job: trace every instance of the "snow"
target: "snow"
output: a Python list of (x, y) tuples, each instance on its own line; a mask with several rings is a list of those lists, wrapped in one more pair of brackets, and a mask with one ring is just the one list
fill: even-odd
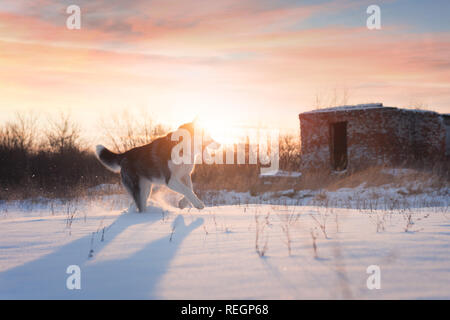
[(121, 192), (122, 190), (121, 186), (117, 184), (101, 184), (94, 187), (88, 189), (89, 192), (103, 192), (108, 193)]
[(261, 173), (260, 176), (262, 178), (269, 178), (273, 177), (275, 178), (280, 177), (297, 178), (301, 176), (303, 174), (300, 172), (279, 170), (274, 173)]
[(390, 107), (383, 107), (383, 103), (366, 103), (368, 104), (347, 105), (333, 107), (329, 108), (324, 108), (310, 111), (303, 113), (306, 114), (319, 113), (326, 112), (345, 111), (364, 110), (369, 109), (388, 108), (392, 108)]
[[(338, 106), (313, 110), (302, 113), (304, 114), (308, 114), (325, 113), (329, 112), (348, 111), (352, 111), (372, 109), (377, 109), (381, 108), (386, 109), (399, 109), (395, 107), (383, 106), (383, 103), (364, 103), (366, 104), (346, 105)], [(407, 109), (402, 109), (411, 112), (427, 114), (439, 114), (435, 111), (413, 108), (409, 108)], [(448, 116), (448, 114), (441, 114), (444, 116)]]
[[(253, 197), (248, 194), (223, 191), (204, 195), (209, 205), (203, 210), (173, 208), (178, 196), (162, 190), (154, 195), (146, 213), (139, 214), (125, 209), (128, 205), (128, 198), (121, 194), (74, 201), (52, 200), (0, 202), (0, 299), (263, 299), (450, 299), (450, 218), (448, 189), (407, 196), (400, 192), (401, 188), (368, 188), (363, 185), (355, 189), (342, 189), (332, 192), (304, 190), (300, 191), (290, 190)], [(79, 265), (81, 272), (81, 290), (66, 289), (68, 265)], [(368, 277), (367, 268), (372, 265), (380, 266), (381, 289), (368, 290), (366, 283)], [(255, 250), (255, 244), (265, 254), (261, 257)], [(313, 235), (316, 239), (316, 253), (313, 248)]]

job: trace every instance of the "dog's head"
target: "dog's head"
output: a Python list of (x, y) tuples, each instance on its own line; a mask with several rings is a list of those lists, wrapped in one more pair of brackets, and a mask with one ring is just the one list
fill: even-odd
[(194, 121), (181, 125), (178, 129), (183, 129), (189, 132), (191, 139), (191, 144), (193, 147), (195, 139), (196, 139), (202, 143), (202, 152), (207, 148), (214, 149), (212, 150), (220, 148), (220, 143), (216, 141), (211, 137), (210, 133), (195, 120)]

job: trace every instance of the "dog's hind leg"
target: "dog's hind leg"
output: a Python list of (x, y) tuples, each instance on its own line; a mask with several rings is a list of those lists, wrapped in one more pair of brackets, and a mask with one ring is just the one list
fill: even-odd
[(135, 202), (136, 207), (138, 212), (142, 212), (144, 208), (142, 207), (141, 192), (140, 181), (139, 176), (135, 173), (133, 169), (128, 166), (127, 163), (122, 163), (121, 170), (121, 177), (122, 183)]
[(152, 186), (151, 182), (147, 179), (141, 177), (140, 180), (140, 193), (141, 191), (140, 197), (142, 210), (146, 211), (145, 210), (147, 205), (147, 198), (148, 200), (150, 193), (151, 195)]

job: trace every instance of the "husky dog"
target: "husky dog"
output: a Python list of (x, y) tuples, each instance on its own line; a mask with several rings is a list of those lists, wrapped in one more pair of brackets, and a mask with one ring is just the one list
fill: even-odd
[[(177, 130), (157, 139), (146, 145), (134, 148), (120, 154), (114, 153), (107, 149), (101, 145), (97, 145), (96, 150), (96, 154), (101, 163), (107, 168), (114, 172), (120, 173), (122, 183), (133, 199), (139, 212), (145, 211), (147, 199), (151, 193), (152, 184), (164, 184), (174, 191), (184, 196), (178, 203), (179, 208), (185, 208), (189, 202), (197, 209), (204, 209), (204, 204), (193, 192), (191, 176), (195, 163), (195, 156), (193, 152), (192, 160), (188, 163), (175, 164), (171, 157), (173, 148), (179, 143), (178, 139), (172, 139), (172, 135), (179, 136), (180, 128), (189, 131), (191, 141), (190, 145), (194, 146), (194, 135), (195, 121), (180, 126)], [(212, 139), (203, 129), (197, 129), (196, 132), (200, 131), (202, 136), (202, 151), (207, 147), (216, 148), (220, 145)]]

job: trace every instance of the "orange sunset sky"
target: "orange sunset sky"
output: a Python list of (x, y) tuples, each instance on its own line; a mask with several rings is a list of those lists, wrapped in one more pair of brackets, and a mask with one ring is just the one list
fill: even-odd
[[(94, 128), (101, 118), (127, 111), (132, 113), (147, 112), (159, 121), (177, 124), (199, 115), (227, 122), (263, 123), (282, 128), (298, 128), (298, 113), (313, 109), (316, 95), (324, 97), (334, 90), (349, 93), (349, 103), (382, 102), (386, 105), (404, 107), (420, 104), (439, 112), (450, 113), (450, 1), (356, 1), (344, 0), (340, 1), (196, 0), (127, 0), (35, 0), (1, 0), (0, 8), (0, 123), (18, 111), (31, 111), (45, 115), (67, 110), (86, 128)], [(66, 26), (66, 7), (76, 3), (81, 9), (81, 30), (69, 30)], [(375, 3), (381, 7), (381, 30), (370, 30), (366, 27), (367, 7)]]

